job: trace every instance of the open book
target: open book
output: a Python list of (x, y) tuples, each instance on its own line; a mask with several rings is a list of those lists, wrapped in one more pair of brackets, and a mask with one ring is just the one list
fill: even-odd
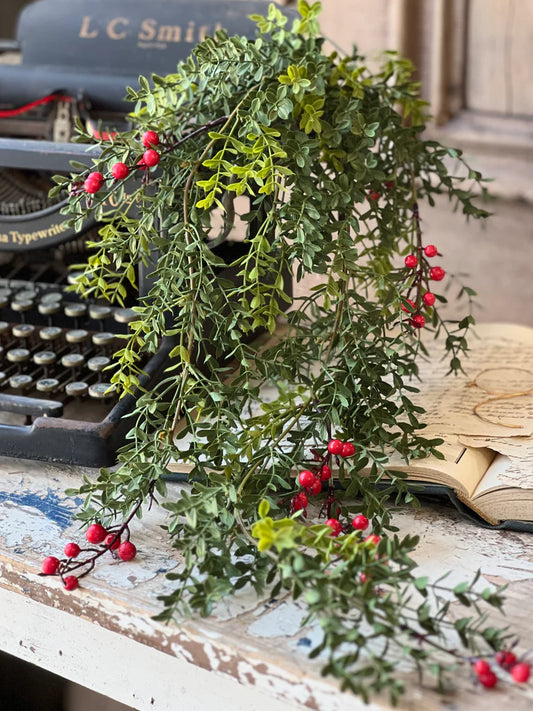
[(445, 460), (430, 457), (405, 463), (391, 460), (389, 469), (407, 472), (409, 481), (421, 484), (415, 491), (448, 497), (461, 511), (488, 525), (517, 530), (533, 530), (533, 329), (509, 324), (477, 325), (469, 339), (470, 355), (462, 361), (466, 374), (446, 376), (447, 361), (432, 360), (420, 363), (420, 391), (412, 399), (426, 410), (424, 420), (428, 426), (422, 434), (429, 437), (443, 437), (444, 443), (440, 448)]
[(444, 461), (433, 457), (411, 461), (409, 465), (399, 462), (390, 461), (390, 469), (408, 473), (408, 481), (413, 484), (414, 493), (418, 496), (430, 495), (432, 497), (449, 499), (462, 513), (475, 520), (491, 526), (515, 530), (528, 530), (533, 532), (533, 469), (530, 475), (531, 488), (514, 486), (511, 477), (519, 474), (509, 457), (486, 447), (464, 446), (458, 439), (454, 441), (448, 440), (438, 448), (445, 456)]
[[(391, 459), (389, 469), (407, 472), (409, 481), (416, 483), (415, 493), (448, 498), (466, 515), (485, 525), (516, 530), (533, 530), (533, 328), (508, 324), (478, 325), (469, 337), (469, 355), (461, 360), (465, 373), (447, 376), (449, 358), (442, 359), (442, 344), (431, 342), (425, 344), (432, 357), (419, 363), (420, 382), (413, 383), (421, 390), (409, 396), (426, 411), (422, 419), (428, 426), (420, 433), (429, 438), (442, 438), (445, 442), (439, 448), (445, 459), (431, 457), (410, 461), (408, 465), (402, 459)], [(191, 471), (191, 466), (180, 460), (169, 464), (168, 471), (184, 476)], [(276, 398), (266, 385), (263, 395), (265, 401)], [(181, 441), (185, 447), (188, 439)]]

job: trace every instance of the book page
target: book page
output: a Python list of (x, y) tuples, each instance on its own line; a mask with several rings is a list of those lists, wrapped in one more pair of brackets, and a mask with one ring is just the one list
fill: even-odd
[(468, 356), (461, 359), (466, 374), (445, 376), (448, 370), (448, 359), (439, 358), (442, 346), (433, 343), (425, 344), (432, 358), (430, 363), (419, 363), (421, 383), (416, 383), (422, 392), (411, 396), (413, 401), (425, 408), (424, 421), (428, 424), (427, 435), (457, 434), (502, 437), (533, 434), (533, 328), (502, 324), (477, 326), (469, 337), (470, 352)]
[(488, 447), (504, 455), (508, 463), (507, 467), (497, 473), (501, 486), (533, 489), (533, 438), (523, 437), (494, 438), (490, 437), (461, 437), (460, 441), (468, 447)]
[(438, 449), (446, 458), (442, 460), (432, 457), (411, 460), (407, 465), (401, 460), (392, 457), (389, 463), (389, 469), (394, 470), (407, 471), (411, 480), (445, 485), (456, 489), (460, 489), (470, 498), (479, 485), (497, 453), (484, 447), (465, 447), (457, 438), (449, 437)]
[(494, 460), (471, 497), (474, 500), (479, 497), (490, 492), (500, 489), (509, 489), (508, 485), (502, 480), (506, 472), (513, 468), (511, 460), (507, 457), (503, 455), (498, 455)]

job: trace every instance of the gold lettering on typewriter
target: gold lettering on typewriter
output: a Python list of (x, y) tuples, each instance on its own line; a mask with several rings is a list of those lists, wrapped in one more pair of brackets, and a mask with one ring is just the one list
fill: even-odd
[(144, 19), (141, 24), (141, 28), (138, 35), (138, 39), (141, 41), (151, 41), (155, 39), (157, 32), (157, 21), (154, 19)]
[[(208, 34), (213, 34), (222, 28), (222, 24), (218, 21), (213, 30), (207, 25), (199, 25), (197, 29), (195, 21), (190, 21), (185, 29), (182, 25), (159, 25), (157, 20), (152, 18), (144, 18), (140, 24), (137, 35), (138, 43), (179, 43), (183, 41), (190, 44), (203, 41)], [(115, 17), (109, 21), (106, 27), (106, 34), (112, 40), (117, 41), (125, 39), (128, 34), (127, 29), (130, 24), (130, 19), (122, 17)], [(99, 30), (92, 26), (92, 16), (83, 16), (78, 37), (86, 39), (93, 39), (99, 36)]]
[(157, 41), (164, 42), (180, 42), (182, 37), (182, 30), (181, 26), (177, 25), (173, 26), (165, 25), (161, 25), (159, 29), (157, 36)]
[(47, 228), (29, 233), (23, 233), (16, 230), (10, 230), (8, 234), (4, 233), (0, 233), (0, 242), (4, 243), (8, 243), (19, 246), (26, 246), (36, 241), (44, 240), (67, 231), (66, 223), (62, 222), (53, 225)]
[[(160, 46), (167, 43), (179, 43), (183, 41), (187, 43), (202, 42), (208, 34), (212, 34), (222, 28), (222, 24), (218, 21), (213, 30), (207, 25), (201, 25), (196, 29), (195, 21), (190, 21), (186, 28), (179, 25), (159, 25), (155, 19), (147, 18), (142, 21), (140, 27), (137, 37), (140, 47), (153, 46), (156, 42)], [(151, 45), (142, 45), (145, 43), (154, 43)]]
[(195, 23), (192, 21), (189, 23), (185, 37), (185, 42), (190, 43), (194, 42), (194, 31)]
[(98, 36), (98, 30), (96, 29), (89, 31), (91, 20), (91, 16), (83, 16), (82, 23), (79, 34), (79, 37), (82, 38), (92, 39)]
[(125, 30), (121, 32), (117, 31), (117, 25), (129, 25), (129, 20), (126, 18), (117, 17), (110, 21), (107, 26), (107, 33), (111, 40), (120, 40), (125, 38), (127, 34)]

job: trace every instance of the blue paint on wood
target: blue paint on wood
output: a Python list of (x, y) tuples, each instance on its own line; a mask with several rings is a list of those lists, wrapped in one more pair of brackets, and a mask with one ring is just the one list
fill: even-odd
[(5, 492), (0, 491), (0, 503), (7, 501), (23, 506), (33, 507), (39, 511), (55, 523), (63, 530), (69, 527), (72, 523), (73, 515), (83, 500), (81, 499), (68, 499), (62, 498), (54, 491), (49, 489), (46, 494), (38, 494), (30, 490), (19, 492)]

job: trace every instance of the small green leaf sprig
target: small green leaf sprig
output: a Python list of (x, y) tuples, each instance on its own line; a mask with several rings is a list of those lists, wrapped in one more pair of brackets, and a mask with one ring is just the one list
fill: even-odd
[[(423, 138), (427, 115), (408, 61), (389, 51), (377, 72), (370, 71), (356, 50), (346, 57), (324, 53), (317, 20), (321, 4), (302, 1), (293, 27), (276, 5), (257, 17), (257, 38), (230, 37), (222, 31), (200, 43), (172, 76), (141, 78), (138, 89), (129, 89), (132, 129), (99, 142), (101, 154), (92, 167), (77, 166), (73, 177), (58, 176), (55, 191), (69, 189), (68, 221), (78, 227), (91, 215), (103, 224), (77, 286), (78, 291), (121, 303), (137, 288), (139, 269), (149, 273), (150, 289), (139, 296), (112, 381), (125, 393), (138, 388), (143, 356), (155, 352), (164, 336), (175, 340), (171, 364), (153, 391), (140, 393), (118, 469), (103, 469), (95, 481), (85, 478), (78, 492), (85, 496), (81, 521), (125, 520), (142, 513), (141, 502), (160, 500), (168, 513), (167, 534), (185, 563), (169, 576), (176, 588), (161, 598), (163, 621), (195, 612), (208, 616), (219, 599), (249, 585), (262, 594), (284, 591), (308, 604), (308, 619), (319, 621), (324, 637), (311, 654), (327, 658), (324, 669), (365, 699), (386, 688), (395, 703), (404, 688), (393, 656), (398, 652), (442, 682), (446, 671), (458, 663), (490, 658), (510, 640), (486, 621), (486, 606), (502, 607), (501, 590), (478, 592), (474, 581), (447, 592), (468, 608), (468, 616), (450, 623), (444, 584), (417, 577), (412, 556), (417, 540), (397, 537), (389, 501), (415, 501), (401, 474), (385, 472), (391, 450), (406, 460), (439, 453), (440, 440), (423, 438), (423, 409), (412, 402), (419, 360), (427, 355), (420, 335), (422, 330), (442, 339), (452, 372), (460, 370), (472, 317), (447, 323), (436, 308), (447, 300), (432, 287), (435, 255), (423, 242), (419, 210), (442, 193), (470, 219), (488, 216), (473, 198), (486, 192), (481, 175), (467, 166), (460, 152)], [(315, 493), (323, 511), (346, 523), (356, 501), (378, 539), (367, 540), (343, 522), (338, 537), (308, 510), (293, 473), (304, 464), (317, 473), (333, 463), (326, 448), (333, 435), (356, 444), (353, 456), (339, 459), (323, 493)], [(219, 277), (229, 260), (220, 247), (238, 221), (244, 229), (244, 250), (229, 259), (235, 280)], [(189, 471), (189, 485), (176, 492), (167, 490), (168, 467), (181, 465)], [(299, 281), (311, 275), (315, 284), (306, 296), (295, 298), (287, 286), (287, 272)], [(274, 334), (281, 317), (285, 325), (268, 344), (252, 337), (259, 330)], [(95, 143), (80, 122), (78, 141)], [(445, 637), (452, 629), (459, 647), (448, 648)], [(464, 170), (461, 176), (449, 172), (449, 159)], [(265, 386), (275, 395), (265, 402)]]

